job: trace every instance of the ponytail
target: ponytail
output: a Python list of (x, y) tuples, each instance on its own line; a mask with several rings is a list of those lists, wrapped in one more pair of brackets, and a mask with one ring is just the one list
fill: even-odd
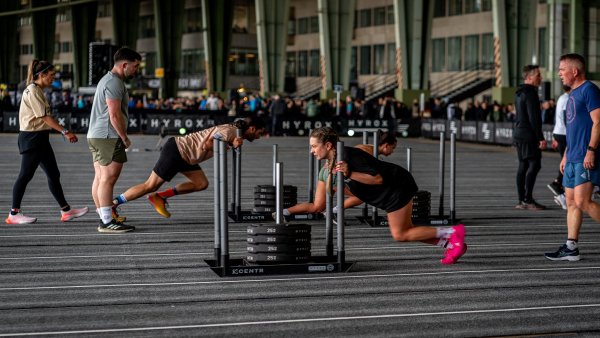
[(26, 81), (27, 85), (34, 83), (39, 77), (39, 75), (54, 70), (54, 66), (48, 62), (41, 60), (33, 59), (28, 67), (27, 79)]

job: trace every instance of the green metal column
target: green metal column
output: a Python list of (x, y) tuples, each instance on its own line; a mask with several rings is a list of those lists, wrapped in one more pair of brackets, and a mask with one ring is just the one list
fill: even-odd
[[(570, 33), (568, 41), (564, 39), (563, 33), (565, 29), (564, 25), (569, 21), (567, 29), (572, 34), (574, 27), (571, 18), (565, 16), (564, 6), (571, 6), (572, 0), (548, 0), (548, 11), (547, 36), (542, 38), (548, 38), (548, 55), (539, 57), (547, 57), (547, 63), (546, 72), (543, 76), (545, 81), (551, 81), (551, 91), (553, 96), (558, 96), (562, 94), (562, 83), (558, 75), (559, 57), (567, 51), (572, 51), (571, 44), (573, 37)], [(584, 35), (582, 30), (579, 34), (582, 34), (576, 39), (583, 39)], [(576, 20), (582, 22), (581, 17)], [(574, 11), (569, 10), (570, 14)], [(563, 41), (567, 41), (566, 45)]]
[(522, 82), (522, 67), (532, 63), (536, 45), (536, 15), (538, 2), (526, 0), (492, 0), (494, 35), (494, 51), (496, 74), (496, 84), (492, 91), (493, 100), (506, 104), (514, 101), (514, 95), (517, 85)]
[(95, 40), (95, 28), (97, 13), (97, 1), (91, 3), (87, 3), (75, 5), (71, 7), (72, 16), (73, 48), (74, 59), (73, 76), (73, 87), (76, 91), (80, 86), (84, 86), (87, 82), (89, 74), (89, 43)]
[(509, 41), (512, 41), (509, 48), (510, 70), (510, 85), (515, 86), (522, 82), (522, 70), (524, 66), (533, 63), (533, 58), (537, 44), (535, 39), (536, 35), (536, 28), (535, 24), (536, 20), (538, 2), (527, 0), (507, 0), (508, 7), (507, 8), (508, 35)]
[(570, 52), (577, 53), (584, 55), (585, 45), (586, 41), (585, 40), (584, 24), (585, 20), (584, 17), (588, 12), (585, 7), (593, 4), (586, 0), (585, 5), (583, 0), (570, 0), (569, 25), (570, 23), (569, 32), (569, 48)]
[(283, 92), (284, 88), (285, 70), (285, 52), (289, 11), (289, 0), (255, 0), (256, 11), (257, 41), (258, 48), (260, 88), (261, 95), (264, 95), (268, 92)]
[[(15, 15), (4, 16), (0, 18), (0, 50), (2, 51), (0, 54), (0, 83), (9, 84), (15, 84), (18, 80), (17, 67), (18, 49), (19, 44), (18, 37), (18, 15), (14, 14)], [(0, 1), (0, 13), (5, 12), (14, 11), (19, 9), (19, 0), (7, 0), (5, 1)]]
[(183, 31), (184, 19), (183, 21), (185, 0), (172, 0), (168, 1), (154, 0), (154, 16), (156, 24), (157, 60), (158, 66), (164, 68), (164, 77), (161, 82), (161, 98), (176, 96), (178, 81), (181, 65), (181, 43)]
[(428, 98), (430, 94), (428, 88), (429, 71), (428, 62), (431, 46), (431, 30), (434, 4), (432, 0), (415, 1), (399, 0), (393, 0), (394, 7), (396, 52), (396, 78), (398, 85), (395, 95), (397, 99), (409, 105), (422, 94)]
[(320, 41), (320, 54), (322, 87), (321, 98), (333, 97), (332, 89), (334, 84), (338, 84), (342, 86), (344, 90), (349, 90), (352, 33), (354, 28), (354, 24), (355, 0), (318, 0), (319, 35)]
[[(46, 10), (36, 11), (32, 13), (32, 20), (34, 52), (35, 58), (41, 60), (45, 60), (51, 63), (53, 62), (55, 43), (56, 17), (57, 11), (56, 9), (48, 9)], [(32, 8), (48, 6), (57, 4), (56, 0), (31, 0)]]
[(126, 46), (132, 49), (136, 49), (140, 11), (140, 0), (127, 0), (127, 3), (117, 0), (112, 0), (112, 20), (113, 28), (114, 44), (119, 47)]
[(227, 90), (228, 70), (228, 60), (231, 43), (233, 15), (233, 0), (202, 0), (203, 26), (206, 61), (207, 83), (206, 88), (210, 91), (224, 92)]

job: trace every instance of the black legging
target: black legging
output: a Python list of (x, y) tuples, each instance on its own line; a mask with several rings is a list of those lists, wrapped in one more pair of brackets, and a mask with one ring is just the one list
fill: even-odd
[(27, 186), (33, 177), (39, 165), (46, 174), (50, 191), (61, 208), (68, 205), (64, 195), (60, 180), (60, 174), (52, 147), (49, 143), (46, 145), (29, 150), (21, 154), (21, 166), (19, 175), (13, 187), (13, 197), (12, 208), (16, 209), (20, 209), (21, 203)]
[(533, 198), (532, 199), (532, 195), (537, 175), (541, 168), (541, 158), (533, 157), (525, 159), (519, 159), (519, 165), (516, 179), (519, 198), (520, 201), (524, 201), (531, 202)]

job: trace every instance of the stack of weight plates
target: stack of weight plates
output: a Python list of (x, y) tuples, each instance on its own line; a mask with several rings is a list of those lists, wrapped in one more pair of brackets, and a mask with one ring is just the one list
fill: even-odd
[(252, 224), (247, 227), (248, 239), (246, 262), (254, 264), (289, 264), (302, 263), (308, 261), (311, 256), (311, 226), (307, 224)]
[[(255, 213), (271, 213), (276, 211), (276, 190), (275, 186), (269, 185), (259, 185), (254, 188), (254, 208), (251, 210)], [(284, 185), (283, 200), (283, 207), (287, 208), (297, 204), (297, 186)]]
[(431, 193), (427, 191), (419, 190), (413, 199), (413, 209), (412, 218), (417, 219), (424, 219), (429, 218), (431, 209)]

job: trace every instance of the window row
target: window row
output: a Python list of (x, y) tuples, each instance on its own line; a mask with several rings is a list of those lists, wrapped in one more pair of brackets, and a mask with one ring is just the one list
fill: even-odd
[(475, 13), (483, 12), (492, 10), (492, 0), (435, 0), (434, 11), (434, 17), (439, 17), (452, 16)]
[(485, 68), (493, 64), (494, 58), (494, 43), (493, 34), (489, 33), (488, 34), (463, 36), (434, 39), (432, 40), (431, 67), (431, 72), (461, 71), (467, 71)]
[(361, 28), (375, 26), (387, 25), (391, 25), (395, 23), (394, 16), (394, 9), (392, 5), (391, 6), (370, 8), (355, 11), (355, 15), (354, 28)]
[[(357, 46), (352, 47), (351, 52), (351, 80), (357, 79), (359, 74), (362, 75), (395, 74), (396, 68), (396, 50), (394, 42), (388, 44), (384, 44)], [(286, 77), (316, 77), (320, 76), (321, 62), (320, 51), (317, 49), (287, 53), (286, 64)]]
[(60, 42), (55, 42), (55, 49), (54, 47), (55, 58), (57, 58), (59, 53), (70, 53), (73, 51), (72, 42), (68, 41), (66, 42), (62, 42), (58, 41)]
[[(374, 26), (389, 25), (393, 25), (395, 21), (394, 20), (393, 6), (386, 6), (384, 7), (369, 8), (355, 11), (354, 28), (362, 28)], [(295, 19), (290, 19), (288, 23), (288, 35), (299, 35), (317, 33), (319, 32), (319, 25), (318, 16), (310, 16), (312, 17), (307, 17)]]

